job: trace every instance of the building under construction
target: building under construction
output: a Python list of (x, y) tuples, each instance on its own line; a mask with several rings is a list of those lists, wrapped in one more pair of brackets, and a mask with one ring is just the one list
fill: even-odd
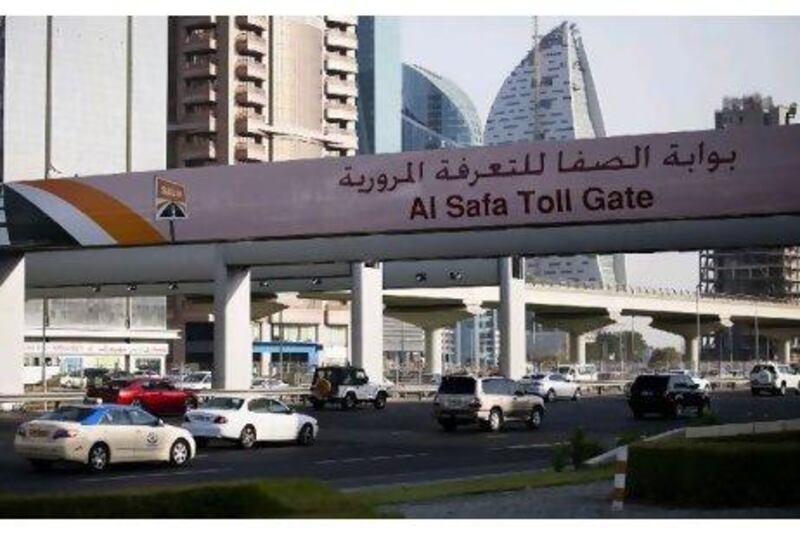
[[(701, 291), (706, 294), (749, 296), (795, 301), (800, 300), (800, 247), (783, 248), (753, 248), (734, 250), (704, 250), (700, 252), (700, 277)], [(722, 129), (741, 127), (770, 127), (790, 124), (796, 116), (796, 105), (774, 105), (771, 98), (755, 94), (738, 98), (724, 98), (722, 109), (715, 112), (715, 128)], [(730, 333), (717, 335), (713, 342), (705, 343), (704, 350), (711, 359), (718, 353), (738, 359), (748, 359), (769, 356), (772, 352), (768, 341), (762, 338), (757, 345), (752, 335), (745, 335), (741, 328), (734, 327)], [(760, 353), (756, 354), (756, 344)]]

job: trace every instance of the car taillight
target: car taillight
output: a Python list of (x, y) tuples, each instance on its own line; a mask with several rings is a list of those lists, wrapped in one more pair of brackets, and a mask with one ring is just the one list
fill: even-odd
[(54, 440), (65, 438), (72, 438), (77, 436), (78, 434), (77, 430), (58, 429), (53, 433), (52, 438)]
[(481, 406), (482, 405), (480, 400), (476, 397), (469, 403), (469, 406), (475, 408), (480, 408)]
[(226, 424), (228, 421), (226, 417), (222, 416), (218, 416), (214, 418), (213, 423), (218, 424)]

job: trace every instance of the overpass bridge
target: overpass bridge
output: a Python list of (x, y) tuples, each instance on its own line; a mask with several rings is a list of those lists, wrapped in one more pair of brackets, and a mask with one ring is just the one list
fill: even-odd
[[(124, 294), (135, 285), (139, 294), (204, 294), (213, 299), (215, 387), (235, 389), (250, 385), (250, 319), (253, 308), (268, 312), (282, 291), (352, 291), (351, 360), (373, 375), (382, 375), (382, 321), (384, 298), (403, 298), (406, 318), (426, 311), (443, 321), (489, 304), (500, 309), (502, 372), (514, 378), (525, 371), (525, 310), (529, 305), (552, 325), (560, 325), (578, 336), (625, 313), (653, 315), (656, 325), (695, 340), (685, 326), (688, 304), (657, 297), (566, 292), (535, 287), (533, 301), (526, 287), (523, 256), (800, 245), (800, 125), (756, 130), (705, 131), (427, 151), (385, 155), (215, 167), (188, 168), (80, 178), (4, 182), (0, 236), (0, 393), (21, 393), (24, 344), (24, 301), (34, 297), (100, 297)], [(701, 329), (752, 316), (744, 303), (726, 306), (710, 303), (701, 309)], [(770, 327), (787, 334), (794, 325), (785, 315), (764, 316)]]

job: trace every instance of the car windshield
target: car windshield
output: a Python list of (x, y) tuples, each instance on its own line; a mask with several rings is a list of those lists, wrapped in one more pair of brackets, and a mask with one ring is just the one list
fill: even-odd
[(475, 379), (470, 377), (443, 377), (438, 390), (439, 394), (475, 394)]
[(202, 382), (205, 378), (207, 374), (200, 373), (196, 373), (188, 376), (185, 380), (185, 382), (190, 383), (198, 383)]
[(61, 406), (57, 410), (47, 413), (39, 418), (42, 420), (60, 421), (75, 422), (81, 422), (87, 418), (95, 412), (95, 408), (75, 406)]
[(524, 379), (531, 380), (541, 380), (546, 378), (546, 375), (544, 374), (535, 374), (531, 375)]
[(757, 373), (766, 370), (772, 373), (776, 372), (775, 371), (774, 367), (770, 365), (755, 365), (752, 371), (752, 373)]
[(632, 392), (637, 392), (641, 390), (662, 391), (666, 390), (669, 380), (669, 376), (646, 375), (648, 376), (638, 376), (631, 387)]
[(244, 402), (244, 399), (240, 398), (226, 397), (212, 397), (205, 402), (202, 407), (207, 409), (230, 410), (236, 410), (240, 409)]

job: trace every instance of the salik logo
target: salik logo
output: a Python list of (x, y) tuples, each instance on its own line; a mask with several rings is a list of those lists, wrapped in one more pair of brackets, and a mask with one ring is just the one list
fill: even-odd
[(187, 198), (185, 186), (182, 184), (156, 175), (155, 180), (155, 192), (156, 220), (177, 220), (187, 218)]
[(146, 438), (146, 441), (148, 446), (155, 446), (159, 443), (159, 439), (158, 435), (154, 432), (149, 432)]

